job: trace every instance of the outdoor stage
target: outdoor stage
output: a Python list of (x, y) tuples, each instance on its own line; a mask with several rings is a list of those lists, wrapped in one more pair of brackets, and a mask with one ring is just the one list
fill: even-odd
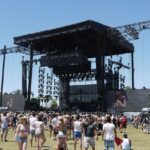
[[(93, 75), (96, 82), (97, 91), (96, 96), (96, 100), (99, 99), (98, 108), (101, 111), (107, 111), (108, 106), (107, 105), (106, 95), (108, 90), (118, 90), (124, 87), (119, 85), (120, 76), (119, 75), (119, 70), (123, 67), (130, 68), (122, 63), (122, 59), (118, 62), (110, 61), (106, 70), (105, 58), (109, 56), (117, 55), (121, 54), (130, 53), (131, 55), (132, 84), (132, 88), (134, 88), (134, 64), (133, 55), (134, 49), (133, 45), (126, 40), (121, 34), (120, 32), (115, 29), (110, 27), (91, 20), (86, 21), (50, 30), (43, 31), (31, 34), (20, 36), (14, 38), (14, 43), (22, 47), (29, 48), (30, 54), (30, 62), (33, 62), (33, 57), (35, 52), (41, 54), (40, 63), (41, 67), (48, 67), (52, 69), (54, 74), (59, 78), (59, 95), (60, 109), (64, 110), (70, 107), (71, 103), (69, 98), (70, 90), (70, 83), (72, 80), (81, 81), (85, 81), (89, 76)], [(23, 79), (23, 95), (27, 98), (27, 102), (31, 101), (30, 100), (31, 91), (32, 75), (32, 71), (33, 63), (29, 63), (28, 92), (26, 84), (27, 75)], [(95, 60), (96, 68), (93, 70), (91, 66), (91, 61), (90, 61), (93, 57)], [(116, 69), (112, 68), (113, 63), (117, 65)], [(106, 80), (107, 84), (108, 85), (103, 81)]]

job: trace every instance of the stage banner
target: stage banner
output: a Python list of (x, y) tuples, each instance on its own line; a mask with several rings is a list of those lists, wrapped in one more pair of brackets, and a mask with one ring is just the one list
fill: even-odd
[(9, 110), (16, 111), (24, 111), (25, 99), (23, 95), (21, 94), (10, 94), (6, 95), (3, 95), (3, 102), (2, 103), (3, 107), (8, 107)]

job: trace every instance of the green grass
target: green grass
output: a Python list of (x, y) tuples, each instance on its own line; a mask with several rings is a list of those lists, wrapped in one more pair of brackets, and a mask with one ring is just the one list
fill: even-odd
[[(132, 127), (128, 127), (127, 130), (128, 135), (132, 142), (132, 149), (137, 150), (150, 150), (150, 134), (145, 134), (140, 130), (142, 129), (136, 129)], [(0, 150), (18, 150), (18, 148), (17, 144), (13, 141), (14, 137), (14, 135), (13, 131), (9, 131), (8, 136), (8, 142), (0, 142)], [(56, 142), (57, 141), (53, 141), (50, 137), (49, 139), (49, 135), (48, 131), (45, 131), (46, 136), (47, 140), (42, 150), (48, 150), (48, 146), (52, 147), (51, 148), (51, 150), (55, 150)], [(96, 149), (94, 150), (102, 150), (104, 149), (102, 140), (100, 135), (98, 142), (97, 140), (96, 143)], [(73, 150), (73, 141), (71, 140), (67, 142), (68, 148), (69, 150)], [(27, 150), (36, 150), (37, 148), (35, 146), (31, 148), (29, 145), (29, 141)], [(118, 136), (122, 138), (122, 134), (120, 133), (118, 133)], [(77, 150), (79, 150), (79, 145), (77, 145)], [(119, 147), (118, 149), (116, 145), (116, 150), (119, 150)], [(92, 148), (88, 149), (90, 150)], [(84, 148), (82, 149), (84, 150)]]

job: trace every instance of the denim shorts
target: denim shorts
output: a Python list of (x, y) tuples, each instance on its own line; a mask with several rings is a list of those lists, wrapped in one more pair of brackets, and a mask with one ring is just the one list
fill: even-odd
[(17, 142), (27, 143), (27, 137), (23, 137), (17, 136), (16, 139)]
[(108, 150), (107, 149), (111, 150), (115, 150), (114, 140), (104, 140), (104, 150)]
[(78, 139), (82, 138), (82, 133), (80, 132), (76, 132), (75, 130), (74, 135), (74, 137)]
[(35, 136), (35, 130), (30, 130), (30, 133), (32, 137)]

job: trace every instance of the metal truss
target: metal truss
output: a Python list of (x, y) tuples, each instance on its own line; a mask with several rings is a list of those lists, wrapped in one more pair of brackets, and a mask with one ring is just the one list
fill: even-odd
[[(22, 53), (26, 55), (30, 55), (30, 49), (28, 48), (23, 47), (19, 46), (15, 46), (17, 47), (10, 47), (5, 49), (7, 50), (1, 49), (0, 50), (0, 55), (3, 55), (5, 52), (5, 54), (16, 53)], [(35, 55), (39, 55), (41, 54), (35, 51), (33, 53), (34, 57)]]
[(139, 32), (143, 30), (150, 29), (150, 20), (148, 21), (140, 22), (126, 25), (115, 27), (113, 28), (117, 30), (116, 32), (115, 30), (111, 29), (113, 33), (114, 32), (113, 34), (118, 34), (120, 36), (118, 33), (117, 31), (120, 31), (118, 32), (120, 32), (122, 36), (126, 38), (128, 41), (135, 40), (139, 39)]

